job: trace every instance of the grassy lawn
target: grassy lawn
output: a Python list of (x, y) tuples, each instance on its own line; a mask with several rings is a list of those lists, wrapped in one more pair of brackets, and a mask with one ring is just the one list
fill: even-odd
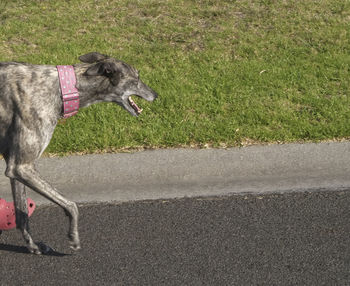
[(316, 141), (332, 139), (350, 138), (350, 1), (338, 0), (257, 0), (217, 1), (146, 0), (142, 1), (114, 0), (107, 1), (77, 0), (30, 1), (0, 0), (0, 61), (21, 61), (44, 64), (75, 64), (78, 56), (91, 51), (98, 51), (126, 61), (139, 69), (143, 80), (159, 93), (159, 100), (153, 103), (137, 101), (145, 110), (139, 118), (133, 118), (118, 106), (109, 103), (94, 105), (81, 111), (75, 116), (58, 125), (47, 152), (53, 153), (115, 151), (123, 149), (143, 147), (204, 146), (235, 146), (252, 142), (279, 142)]

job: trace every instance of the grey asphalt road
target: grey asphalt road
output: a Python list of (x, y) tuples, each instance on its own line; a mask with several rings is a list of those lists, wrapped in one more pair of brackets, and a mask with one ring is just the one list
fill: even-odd
[(54, 247), (57, 251), (45, 256), (28, 255), (19, 233), (15, 231), (4, 232), (0, 238), (0, 285), (318, 285), (350, 285), (350, 189), (328, 191), (296, 192), (281, 194), (240, 195), (127, 202), (117, 204), (97, 203), (80, 206), (81, 219), (80, 230), (83, 249), (72, 256), (66, 238), (67, 220), (62, 210), (52, 206), (40, 206), (32, 216), (32, 227), (35, 237)]
[[(273, 145), (242, 148), (193, 150), (189, 149), (160, 150), (121, 154), (78, 156), (59, 158), (44, 158), (38, 161), (38, 168), (44, 176), (67, 197), (80, 203), (80, 232), (83, 249), (74, 255), (70, 253), (66, 237), (68, 221), (62, 210), (30, 192), (30, 196), (37, 202), (38, 206), (31, 219), (34, 239), (42, 241), (54, 248), (55, 252), (45, 256), (28, 255), (20, 234), (16, 231), (6, 231), (0, 237), (0, 285), (350, 285), (349, 225), (350, 181), (350, 142), (337, 143)], [(3, 176), (0, 180), (0, 197), (11, 200), (8, 179)], [(4, 162), (0, 162), (0, 174), (5, 170)]]

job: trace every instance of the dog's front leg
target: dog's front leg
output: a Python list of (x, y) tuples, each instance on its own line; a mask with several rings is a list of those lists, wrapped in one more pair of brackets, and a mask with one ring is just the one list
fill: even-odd
[(44, 196), (48, 199), (57, 204), (63, 208), (70, 219), (70, 226), (68, 235), (70, 240), (71, 247), (74, 251), (80, 249), (80, 243), (78, 231), (78, 209), (76, 204), (68, 200), (55, 190), (51, 185), (41, 178), (38, 172), (34, 168), (33, 164), (22, 164), (20, 165), (12, 165), (8, 166), (7, 173), (8, 176), (12, 176), (22, 183), (29, 187), (38, 193)]
[(27, 202), (27, 197), (25, 187), (22, 183), (14, 179), (10, 179), (11, 183), (12, 193), (15, 207), (16, 221), (16, 227), (21, 231), (24, 238), (27, 244), (28, 250), (32, 253), (41, 254), (39, 247), (35, 244), (30, 234), (29, 229), (29, 222)]

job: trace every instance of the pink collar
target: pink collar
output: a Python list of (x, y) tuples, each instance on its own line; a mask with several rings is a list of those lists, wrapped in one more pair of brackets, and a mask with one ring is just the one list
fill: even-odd
[(74, 71), (74, 67), (69, 65), (57, 65), (56, 67), (58, 71), (59, 78), (62, 97), (63, 103), (63, 117), (66, 118), (70, 117), (74, 115), (78, 112), (79, 106), (79, 93), (76, 87), (76, 76)]

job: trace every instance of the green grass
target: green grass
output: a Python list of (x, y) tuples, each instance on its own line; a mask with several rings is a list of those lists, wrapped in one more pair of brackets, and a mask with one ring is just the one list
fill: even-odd
[(346, 138), (350, 138), (350, 37), (349, 33), (350, 1), (338, 0), (303, 0), (297, 1), (277, 0), (203, 1), (157, 0), (131, 1), (125, 0), (95, 1), (89, 0), (55, 1), (7, 1), (3, 8), (0, 17), (0, 61), (13, 60), (44, 64), (76, 64), (78, 56), (91, 51), (98, 51), (126, 61), (141, 70), (141, 78), (161, 96), (153, 104), (138, 101), (145, 111), (139, 118), (133, 118), (118, 106), (111, 104), (99, 104), (81, 110), (79, 114), (58, 125), (47, 151), (51, 153), (88, 152), (144, 147), (205, 146), (235, 146), (251, 142), (280, 142), (313, 141)]

